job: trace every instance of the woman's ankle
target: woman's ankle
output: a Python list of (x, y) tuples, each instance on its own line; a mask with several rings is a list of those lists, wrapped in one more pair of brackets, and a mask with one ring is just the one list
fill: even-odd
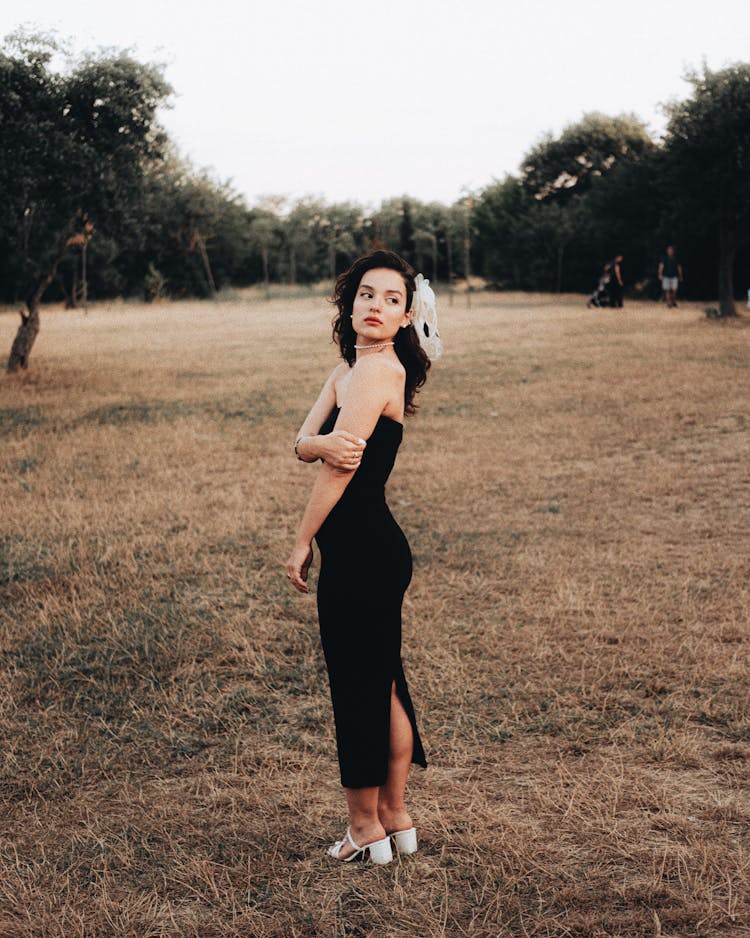
[(350, 821), (350, 832), (353, 839), (359, 846), (362, 846), (383, 839), (388, 833), (385, 829), (380, 821), (374, 821), (368, 820), (358, 824)]
[(413, 826), (411, 818), (405, 806), (394, 808), (386, 806), (378, 807), (378, 814), (381, 822), (387, 833), (392, 833), (395, 831), (405, 830)]

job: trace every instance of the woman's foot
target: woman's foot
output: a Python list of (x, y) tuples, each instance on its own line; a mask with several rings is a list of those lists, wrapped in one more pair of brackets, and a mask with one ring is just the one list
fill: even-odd
[(405, 807), (398, 809), (389, 809), (381, 806), (377, 811), (382, 824), (391, 838), (398, 853), (404, 856), (417, 852), (417, 835), (410, 816)]
[(357, 827), (352, 825), (340, 843), (342, 845), (335, 844), (328, 852), (337, 859), (344, 860), (351, 858), (357, 853), (373, 844), (379, 844), (388, 837), (386, 830), (380, 825), (374, 825), (363, 827)]

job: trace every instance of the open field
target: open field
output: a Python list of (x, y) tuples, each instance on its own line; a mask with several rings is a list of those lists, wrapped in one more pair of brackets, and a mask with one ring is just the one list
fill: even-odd
[[(346, 826), (313, 599), (292, 592), (281, 568), (316, 469), (294, 461), (290, 442), (336, 355), (328, 340), (330, 311), (322, 299), (97, 307), (87, 313), (46, 311), (29, 373), (0, 377), (0, 734), (0, 934), (1, 938), (156, 936), (271, 938), (510, 938), (750, 936), (750, 551), (749, 319), (709, 324), (698, 306), (627, 305), (624, 311), (585, 310), (582, 298), (483, 294), (441, 310), (447, 354), (431, 373), (390, 483), (390, 502), (413, 547), (416, 575), (407, 597), (404, 658), (431, 767), (413, 772), (410, 803), (423, 845), (417, 856), (381, 869), (333, 863), (322, 851)], [(0, 314), (0, 348), (7, 356), (18, 316)]]

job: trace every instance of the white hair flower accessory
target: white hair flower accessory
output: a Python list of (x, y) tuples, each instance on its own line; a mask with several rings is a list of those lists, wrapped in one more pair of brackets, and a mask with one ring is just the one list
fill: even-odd
[(439, 335), (435, 295), (427, 280), (420, 272), (415, 279), (415, 288), (412, 303), (413, 316), (412, 323), (416, 331), (421, 345), (431, 360), (437, 360), (442, 355), (442, 343)]

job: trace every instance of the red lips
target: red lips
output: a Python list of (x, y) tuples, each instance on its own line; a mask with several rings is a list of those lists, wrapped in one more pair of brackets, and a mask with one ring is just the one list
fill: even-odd
[(366, 317), (364, 321), (367, 323), (370, 323), (380, 325), (382, 324), (382, 321), (375, 317)]

